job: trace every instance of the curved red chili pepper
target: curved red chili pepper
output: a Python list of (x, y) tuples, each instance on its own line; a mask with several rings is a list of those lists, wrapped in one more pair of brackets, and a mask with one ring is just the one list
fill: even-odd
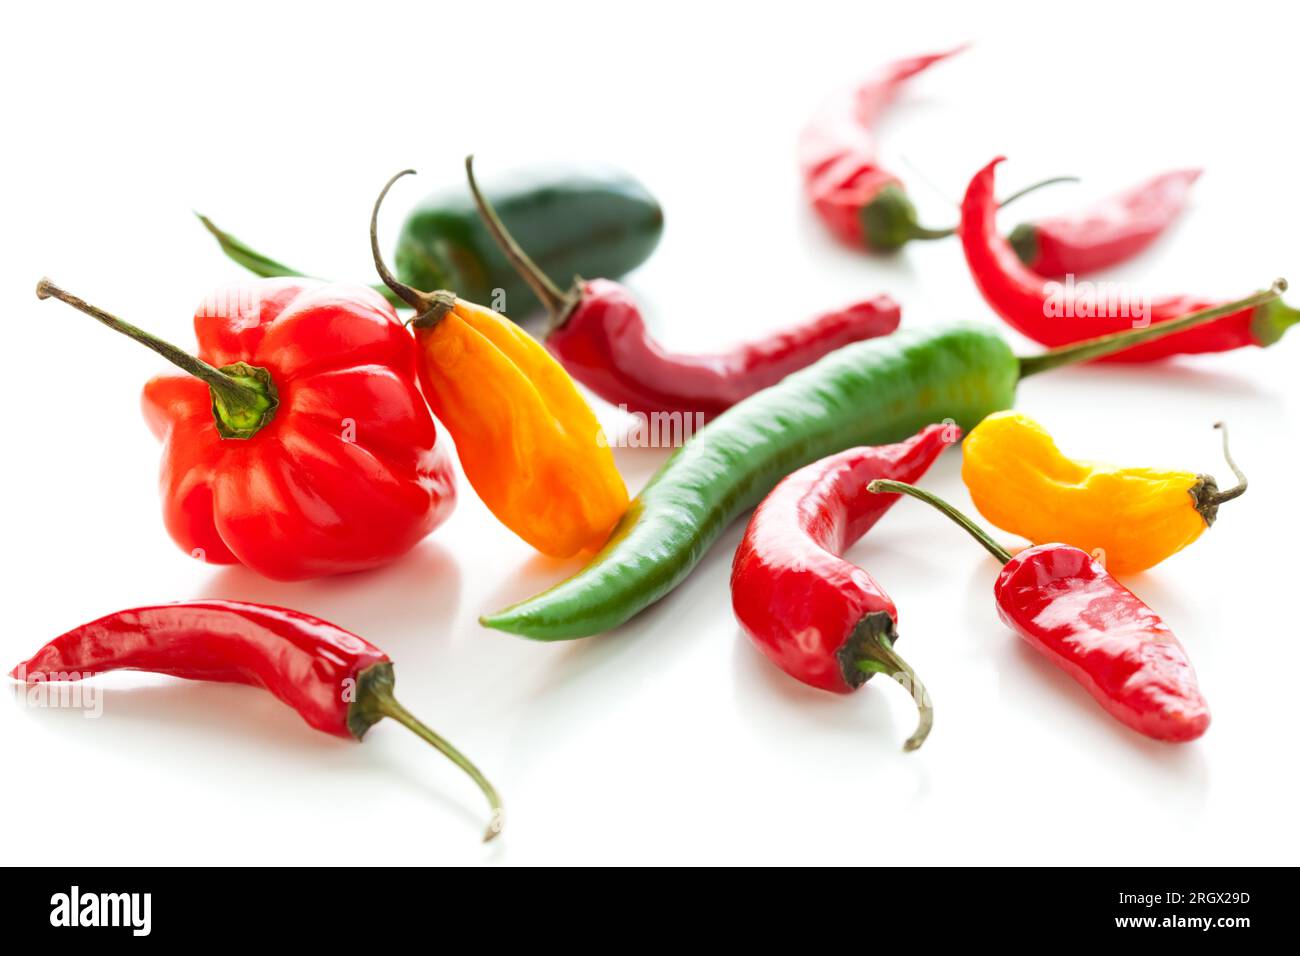
[(1202, 736), (1210, 722), (1209, 711), (1184, 648), (1159, 616), (1113, 577), (1085, 551), (1062, 543), (1033, 546), (1013, 557), (966, 516), (935, 495), (899, 481), (872, 481), (869, 490), (878, 493), (905, 493), (935, 507), (964, 528), (1004, 566), (993, 589), (1002, 621), (1082, 684), (1111, 715), (1145, 736), (1167, 742), (1186, 742)]
[[(963, 200), (959, 233), (970, 273), (989, 306), (1017, 331), (1048, 347), (1057, 347), (1134, 328), (1135, 323), (1160, 323), (1219, 305), (1217, 301), (1178, 296), (1151, 299), (1149, 303), (1127, 302), (1117, 303), (1076, 301), (1060, 283), (1049, 282), (1027, 268), (996, 228), (997, 203), (994, 194), (994, 171), (1004, 158), (999, 156), (973, 177)], [(1275, 300), (1167, 337), (1105, 356), (1102, 361), (1138, 362), (1156, 360), (1178, 354), (1224, 351), (1249, 345), (1270, 346), (1292, 325), (1300, 321), (1300, 311)]]
[(759, 650), (792, 677), (823, 690), (846, 694), (860, 687), (874, 673), (888, 673), (912, 692), (921, 710), (921, 722), (904, 749), (920, 747), (934, 719), (923, 686), (895, 651), (897, 612), (894, 603), (867, 572), (839, 555), (875, 525), (898, 497), (866, 494), (866, 485), (878, 477), (917, 481), (947, 446), (960, 439), (960, 430), (949, 424), (934, 424), (904, 442), (887, 446), (854, 448), (813, 463), (787, 476), (758, 507), (735, 554), (731, 579), (732, 602), (736, 618)]
[(654, 340), (629, 289), (606, 278), (580, 282), (575, 288), (578, 299), (546, 336), (545, 345), (576, 379), (610, 403), (644, 414), (662, 412), (700, 413), (706, 419), (713, 418), (733, 405), (846, 344), (892, 333), (899, 325), (900, 307), (885, 294), (822, 314), (806, 322), (715, 354), (671, 353)]
[(1112, 196), (1091, 207), (1071, 215), (1020, 224), (1008, 234), (1008, 240), (1023, 263), (1037, 274), (1047, 277), (1059, 277), (1099, 270), (1118, 264), (1147, 248), (1185, 209), (1192, 186), (1202, 173), (1200, 169), (1186, 169), (1164, 173)]
[(446, 755), (473, 779), (490, 801), (493, 818), (484, 840), (493, 838), (501, 829), (501, 804), (495, 789), (469, 760), (403, 708), (393, 696), (394, 674), (389, 656), (359, 636), (310, 615), (287, 609), (237, 601), (207, 600), (140, 607), (111, 614), (60, 635), (13, 669), (9, 675), (27, 683), (80, 680), (98, 673), (121, 669), (145, 671), (201, 681), (236, 683), (263, 688), (294, 709), (313, 728), (335, 736), (362, 739), (368, 729), (384, 717), (394, 718)]
[(479, 190), (470, 164), (466, 163), (470, 189), (482, 218), (506, 256), (548, 310), (552, 321), (544, 343), (574, 378), (610, 403), (639, 414), (698, 414), (706, 420), (846, 344), (895, 332), (900, 321), (900, 306), (885, 294), (819, 315), (807, 322), (715, 354), (671, 353), (654, 340), (629, 289), (609, 279), (577, 280), (568, 294), (562, 293), (517, 244)]
[(903, 83), (928, 67), (966, 49), (962, 46), (947, 51), (908, 58), (889, 64), (868, 81), (832, 102), (801, 134), (798, 147), (798, 159), (806, 194), (818, 216), (841, 241), (858, 248), (895, 249), (910, 239), (940, 238), (951, 234), (951, 230), (929, 230), (918, 225), (915, 211), (899, 179), (878, 165), (873, 126), (885, 108), (892, 102)]

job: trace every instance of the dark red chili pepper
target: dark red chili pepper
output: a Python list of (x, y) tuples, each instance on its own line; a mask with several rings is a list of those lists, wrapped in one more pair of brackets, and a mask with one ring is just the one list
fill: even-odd
[(899, 325), (900, 309), (893, 299), (883, 295), (820, 315), (808, 322), (716, 354), (681, 354), (668, 352), (651, 337), (633, 296), (627, 288), (608, 279), (576, 280), (568, 294), (562, 293), (514, 241), (476, 185), (471, 162), (467, 160), (470, 188), (486, 225), (507, 257), (550, 312), (551, 324), (544, 343), (572, 376), (608, 402), (642, 414), (698, 413), (710, 419), (743, 399), (849, 343), (892, 333)]
[[(1132, 296), (1117, 296), (1114, 301), (1090, 288), (1084, 296), (1056, 282), (1048, 282), (1023, 264), (1009, 243), (996, 232), (997, 203), (994, 197), (994, 172), (1002, 157), (993, 160), (973, 178), (963, 199), (960, 235), (969, 270), (989, 306), (1016, 330), (1039, 343), (1053, 348), (1154, 323), (1166, 322), (1222, 303), (1183, 295), (1146, 300)], [(1178, 354), (1224, 351), (1249, 345), (1268, 346), (1279, 340), (1288, 328), (1300, 321), (1300, 312), (1276, 299), (1164, 338), (1107, 355), (1100, 360), (1128, 362), (1152, 361)]]
[(1100, 203), (1071, 215), (1018, 225), (1008, 236), (1008, 240), (1025, 266), (1042, 276), (1057, 277), (1099, 270), (1120, 263), (1148, 247), (1184, 210), (1192, 186), (1202, 173), (1198, 168), (1167, 172), (1105, 199)]
[(1111, 715), (1138, 732), (1157, 740), (1185, 743), (1204, 734), (1211, 717), (1184, 648), (1160, 617), (1081, 549), (1059, 543), (1032, 546), (1013, 557), (967, 517), (931, 493), (891, 479), (872, 481), (869, 491), (905, 493), (929, 503), (960, 524), (1004, 565), (995, 585), (995, 597), (1004, 622), (1083, 685)]
[(755, 510), (735, 557), (731, 579), (733, 609), (737, 619), (759, 650), (791, 676), (819, 689), (840, 693), (853, 692), (875, 673), (887, 673), (912, 692), (920, 710), (920, 724), (904, 746), (908, 751), (919, 747), (931, 729), (933, 714), (927, 694), (909, 666), (895, 652), (897, 612), (894, 603), (866, 571), (839, 556), (878, 521), (898, 497), (866, 494), (866, 484), (881, 477), (917, 481), (947, 446), (961, 438), (956, 425), (934, 424), (904, 442), (887, 446), (853, 448), (799, 469), (783, 480)]
[(245, 602), (206, 600), (134, 608), (111, 614), (60, 635), (11, 671), (11, 676), (28, 683), (79, 680), (101, 672), (123, 669), (147, 671), (195, 680), (244, 684), (263, 688), (296, 710), (312, 728), (337, 736), (361, 739), (369, 728), (384, 717), (392, 717), (439, 750), (470, 776), (489, 800), (493, 817), (484, 839), (491, 839), (501, 831), (502, 809), (496, 790), (467, 758), (413, 716), (393, 697), (394, 675), (391, 659), (381, 650), (353, 633), (301, 612)]
[(964, 47), (914, 57), (890, 63), (871, 79), (831, 103), (799, 136), (798, 158), (807, 197), (818, 215), (837, 238), (854, 247), (881, 250), (894, 250), (911, 240), (948, 237), (953, 231), (928, 229), (919, 225), (915, 209), (898, 178), (878, 165), (873, 127), (883, 110), (892, 102), (903, 83), (928, 67), (961, 51)]

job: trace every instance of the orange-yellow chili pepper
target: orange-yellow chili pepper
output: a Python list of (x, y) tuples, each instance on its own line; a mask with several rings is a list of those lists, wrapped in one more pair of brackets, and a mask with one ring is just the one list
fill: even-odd
[(452, 435), (467, 479), (495, 517), (535, 548), (550, 556), (565, 557), (602, 545), (629, 505), (628, 493), (599, 422), (567, 373), (531, 335), (491, 309), (462, 300), (449, 291), (421, 292), (399, 282), (384, 265), (377, 243), (377, 210), (392, 184), (409, 170), (392, 178), (377, 199), (371, 221), (371, 240), (375, 263), (382, 280), (417, 312), (411, 323), (421, 355), (419, 371), (424, 394), (434, 414)]
[(1214, 522), (1219, 505), (1245, 492), (1248, 483), (1228, 453), (1227, 430), (1223, 429), (1224, 454), (1239, 483), (1221, 492), (1212, 476), (1073, 460), (1062, 454), (1042, 426), (1023, 414), (1006, 411), (992, 414), (970, 432), (963, 445), (962, 477), (978, 510), (993, 524), (1037, 544), (1064, 543), (1097, 555), (1113, 573), (1133, 573), (1147, 569), (1192, 543)]

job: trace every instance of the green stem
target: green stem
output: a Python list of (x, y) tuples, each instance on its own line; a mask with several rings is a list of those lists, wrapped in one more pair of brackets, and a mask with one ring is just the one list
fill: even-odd
[(465, 167), (470, 191), (481, 218), (508, 261), (546, 308), (550, 316), (552, 328), (562, 324), (565, 312), (571, 307), (572, 303), (552, 280), (533, 261), (510, 234), (489, 201), (483, 196), (477, 183), (473, 168), (473, 155), (465, 157)]
[(949, 227), (941, 229), (937, 229), (923, 226), (918, 223), (914, 223), (909, 226), (908, 238), (912, 240), (926, 241), (942, 239), (955, 235), (957, 231), (957, 227)]
[(484, 843), (492, 840), (501, 832), (503, 821), (503, 806), (499, 795), (495, 788), (475, 765), (446, 740), (412, 715), (386, 690), (371, 688), (373, 705), (376, 711), (399, 722), (437, 749), (465, 772), (475, 783), (488, 800), (491, 810), (491, 820), (484, 836)]
[(445, 291), (437, 291), (430, 293), (421, 292), (399, 281), (386, 266), (380, 251), (377, 234), (377, 221), (380, 208), (387, 194), (397, 180), (407, 175), (414, 175), (416, 171), (408, 169), (395, 174), (384, 186), (374, 204), (370, 221), (369, 236), (374, 265), (384, 284), (399, 298), (414, 309), (417, 313), (411, 324), (418, 328), (427, 328), (433, 325), (454, 308), (455, 294)]
[[(196, 216), (218, 243), (222, 251), (232, 260), (254, 274), (265, 278), (284, 277), (316, 278), (277, 261), (258, 252), (220, 228), (205, 216), (196, 212)], [(396, 306), (400, 307), (406, 304), (384, 284), (370, 286)]]
[(1230, 303), (1198, 311), (1167, 322), (1153, 323), (1143, 328), (1131, 329), (1052, 349), (1039, 355), (1019, 357), (1020, 379), (1069, 364), (1089, 361), (1201, 325), (1222, 317), (1264, 305), (1278, 298), (1288, 287), (1286, 280), (1279, 277), (1269, 289)]
[(905, 741), (903, 749), (910, 752), (918, 749), (929, 735), (934, 721), (934, 711), (928, 692), (908, 663), (895, 651), (887, 634), (880, 630), (873, 629), (869, 641), (854, 648), (866, 655), (855, 660), (856, 667), (864, 673), (877, 673), (885, 675), (895, 680), (910, 693), (918, 709), (918, 724), (912, 735)]
[[(1026, 186), (1010, 195), (999, 203), (999, 208), (1003, 208), (1013, 203), (1019, 199), (1044, 187), (1064, 183), (1074, 183), (1079, 182), (1079, 177), (1063, 175), (1046, 179)], [(918, 223), (912, 223), (910, 237), (919, 240), (932, 240), (946, 238), (953, 235), (957, 232), (957, 227), (951, 227), (944, 229), (935, 229), (922, 226)]]
[(173, 345), (65, 291), (44, 277), (35, 288), (38, 299), (55, 298), (92, 317), (108, 327), (146, 346), (179, 368), (207, 384), (211, 391), (219, 425), (226, 425), (222, 432), (225, 437), (248, 438), (268, 421), (278, 403), (268, 372), (238, 362), (235, 374), (217, 368)]
[(999, 208), (1003, 208), (1015, 202), (1021, 198), (1047, 186), (1066, 183), (1078, 183), (1081, 178), (1071, 175), (1062, 175), (1043, 180), (1024, 187), (999, 202)]
[(876, 479), (869, 484), (867, 490), (872, 493), (897, 493), (906, 494), (925, 502), (943, 513), (970, 533), (986, 550), (1003, 564), (1009, 562), (1012, 556), (967, 516), (945, 501), (932, 493), (906, 483), (887, 479)]
[(1245, 475), (1235, 462), (1230, 452), (1229, 445), (1228, 429), (1225, 423), (1221, 421), (1216, 423), (1214, 427), (1222, 431), (1223, 455), (1238, 482), (1236, 486), (1217, 493), (1209, 499), (1209, 504), (1215, 507), (1240, 496), (1247, 490), (1248, 481)]

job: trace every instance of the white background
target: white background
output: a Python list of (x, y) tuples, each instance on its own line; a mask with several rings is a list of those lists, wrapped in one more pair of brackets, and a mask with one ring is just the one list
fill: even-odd
[[(902, 650), (931, 687), (938, 724), (921, 752), (899, 751), (915, 717), (906, 694), (880, 679), (848, 698), (805, 689), (758, 657), (732, 620), (726, 584), (738, 523), (675, 594), (613, 635), (550, 646), (479, 628), (475, 617), (554, 582), (577, 566), (540, 559), (491, 518), (464, 483), (456, 515), (405, 559), (379, 572), (288, 586), (192, 562), (164, 534), (155, 489), (158, 449), (138, 414), (138, 389), (161, 360), (31, 289), (42, 274), (175, 342), (191, 345), (190, 314), (208, 288), (240, 276), (190, 215), (196, 208), (267, 253), (322, 275), (368, 281), (365, 224), (376, 190), (395, 169), (418, 167), (389, 200), (384, 247), (422, 191), (459, 178), (461, 156), (476, 151), (481, 173), (540, 158), (607, 159), (635, 171), (665, 203), (668, 229), (653, 261), (630, 279), (662, 341), (685, 350), (719, 346), (880, 290), (897, 295), (912, 326), (958, 317), (997, 322), (976, 294), (954, 241), (917, 245), (891, 260), (838, 249), (802, 206), (792, 155), (795, 132), (824, 95), (887, 59), (974, 40), (974, 49), (917, 79), (883, 128), (884, 158), (905, 177), (928, 224), (946, 224), (969, 176), (1000, 152), (1005, 190), (1059, 172), (1087, 178), (1026, 201), (1006, 221), (1069, 207), (1169, 167), (1204, 165), (1192, 212), (1155, 249), (1110, 275), (1159, 292), (1241, 296), (1284, 274), (1299, 283), (1295, 23), (1281, 8), (1090, 4), (1073, 16), (1043, 5), (803, 4), (781, 11), (745, 5), (223, 4), (203, 8), (11, 5), (0, 41), (4, 437), (1, 661), (6, 668), (67, 628), (125, 606), (204, 595), (285, 603), (355, 630), (392, 653), (404, 702), (472, 755), (504, 791), (509, 817), (503, 839), (481, 847), (482, 799), (457, 771), (397, 725), (381, 723), (360, 746), (315, 733), (273, 698), (254, 690), (133, 675), (111, 677), (101, 719), (0, 700), (4, 858), (9, 862), (128, 863), (1273, 863), (1296, 862), (1296, 577), (1300, 331), (1277, 347), (1143, 368), (1070, 370), (1026, 382), (1018, 401), (1075, 455), (1225, 474), (1211, 422), (1226, 418), (1252, 487), (1195, 546), (1128, 584), (1164, 615), (1191, 653), (1215, 718), (1206, 737), (1188, 746), (1159, 745), (1129, 732), (998, 623), (990, 593), (996, 565), (937, 514), (904, 501), (850, 555), (889, 588), (901, 609)], [(955, 452), (937, 465), (926, 484), (967, 508)], [(634, 491), (665, 455), (631, 449), (618, 459)]]

